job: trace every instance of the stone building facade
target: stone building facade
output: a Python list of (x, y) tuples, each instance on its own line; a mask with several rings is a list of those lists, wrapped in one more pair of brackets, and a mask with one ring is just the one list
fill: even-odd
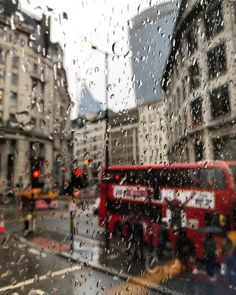
[(236, 24), (235, 1), (230, 0), (202, 1), (182, 0), (180, 10), (175, 27), (171, 51), (164, 73), (162, 84), (167, 96), (168, 156), (171, 162), (188, 161), (213, 160), (219, 159), (230, 160), (236, 158), (236, 120), (236, 87), (235, 83), (236, 71)]
[(6, 184), (13, 186), (20, 182), (25, 186), (30, 186), (32, 182), (32, 171), (37, 165), (41, 172), (40, 181), (44, 187), (52, 187), (55, 182), (62, 184), (63, 179), (69, 178), (68, 169), (62, 164), (67, 162), (63, 158), (59, 164), (61, 176), (55, 176), (55, 157), (63, 157), (63, 153), (68, 155), (69, 125), (67, 110), (70, 100), (67, 89), (66, 75), (63, 66), (63, 53), (59, 45), (50, 43), (50, 19), (45, 16), (40, 20), (33, 19), (23, 12), (17, 11), (16, 7), (11, 11), (4, 11), (5, 5), (2, 6), (3, 12), (0, 17), (0, 179), (2, 186)]

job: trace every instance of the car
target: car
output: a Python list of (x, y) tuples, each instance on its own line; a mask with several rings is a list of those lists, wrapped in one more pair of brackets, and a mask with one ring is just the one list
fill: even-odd
[(96, 198), (93, 206), (93, 211), (94, 215), (98, 215), (100, 203), (100, 198)]

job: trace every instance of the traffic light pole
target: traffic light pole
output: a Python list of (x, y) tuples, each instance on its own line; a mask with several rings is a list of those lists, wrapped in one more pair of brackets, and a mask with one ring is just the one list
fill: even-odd
[[(109, 143), (108, 128), (109, 122), (108, 103), (108, 92), (107, 88), (108, 84), (108, 53), (105, 53), (105, 75), (106, 79), (105, 83), (106, 87), (106, 96), (105, 94), (106, 104), (105, 123), (105, 137), (106, 135), (105, 142), (105, 173), (107, 173), (107, 170), (109, 166)], [(107, 207), (108, 193), (107, 189), (106, 188), (105, 194), (106, 202), (105, 204), (106, 208), (105, 227), (105, 242), (106, 252), (108, 255), (110, 248), (110, 242), (109, 223), (109, 219)]]

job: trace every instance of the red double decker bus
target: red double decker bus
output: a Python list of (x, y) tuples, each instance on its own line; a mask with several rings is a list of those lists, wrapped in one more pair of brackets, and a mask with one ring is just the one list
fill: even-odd
[[(236, 229), (236, 162), (208, 162), (200, 163), (186, 163), (166, 165), (136, 166), (112, 166), (103, 171), (103, 175), (100, 190), (100, 197), (101, 199), (99, 211), (100, 225), (105, 226), (105, 222), (110, 233), (121, 232), (123, 236), (128, 236), (132, 228), (137, 216), (138, 216), (143, 228), (143, 238), (145, 243), (152, 243), (154, 246), (158, 244), (158, 231), (162, 220), (165, 219), (168, 225), (169, 236), (174, 247), (175, 245), (177, 228), (181, 227), (185, 227), (188, 235), (194, 242), (198, 258), (203, 258), (203, 241), (207, 234), (202, 229), (208, 227), (222, 228), (222, 232), (231, 231)], [(223, 235), (217, 233), (215, 237), (218, 247), (221, 247)], [(222, 256), (218, 255), (218, 262), (222, 261)], [(150, 240), (150, 231), (153, 237)]]

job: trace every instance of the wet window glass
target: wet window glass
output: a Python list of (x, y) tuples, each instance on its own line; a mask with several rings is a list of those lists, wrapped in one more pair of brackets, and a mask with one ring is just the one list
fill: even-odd
[(0, 294), (14, 295), (59, 294), (144, 294), (222, 294), (231, 295), (236, 293), (236, 90), (236, 0), (134, 0), (130, 1), (84, 0), (55, 1), (45, 0), (0, 0)]

